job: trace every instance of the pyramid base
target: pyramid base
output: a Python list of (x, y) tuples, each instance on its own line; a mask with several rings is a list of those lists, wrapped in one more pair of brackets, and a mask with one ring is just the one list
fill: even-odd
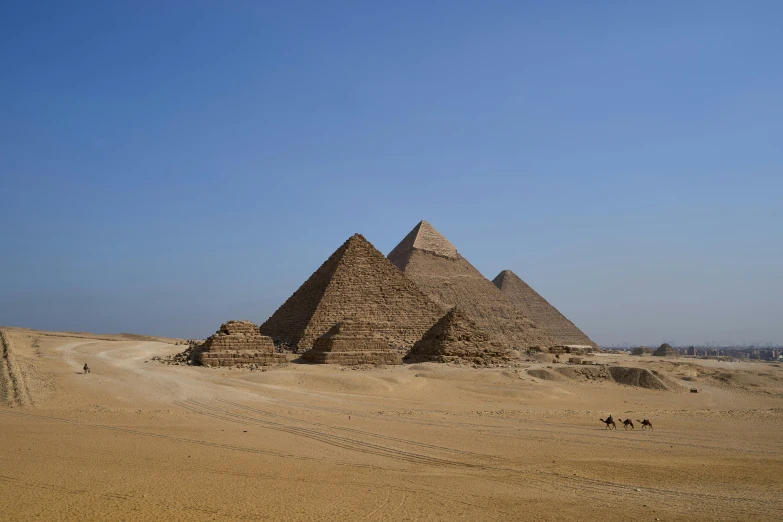
[(594, 352), (594, 350), (591, 346), (583, 345), (556, 345), (558, 346), (553, 346), (548, 349), (548, 353), (553, 354), (561, 354), (584, 355), (589, 354)]
[(202, 365), (217, 366), (235, 366), (243, 364), (253, 364), (262, 366), (266, 366), (287, 363), (288, 359), (285, 354), (262, 352), (202, 352), (199, 357), (199, 361)]
[(303, 359), (313, 363), (326, 364), (351, 365), (397, 365), (402, 364), (402, 358), (397, 352), (389, 351), (377, 352), (379, 351), (359, 352), (328, 352), (317, 350), (309, 350), (302, 355)]
[(489, 356), (483, 354), (479, 355), (466, 355), (462, 356), (448, 355), (437, 355), (405, 357), (404, 362), (410, 364), (430, 362), (439, 363), (470, 364), (481, 366), (489, 366), (506, 365), (513, 361), (511, 358), (504, 356)]

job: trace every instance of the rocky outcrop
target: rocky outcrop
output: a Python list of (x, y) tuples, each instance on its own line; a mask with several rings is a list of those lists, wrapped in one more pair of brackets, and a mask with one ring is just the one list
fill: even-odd
[[(681, 387), (670, 378), (659, 372), (640, 368), (613, 366), (609, 367), (601, 365), (587, 366), (581, 365), (577, 367), (570, 365), (556, 368), (557, 372), (564, 376), (577, 381), (612, 382), (619, 384), (655, 390), (669, 390), (678, 391)], [(531, 375), (535, 375), (532, 370), (527, 370)]]
[(345, 320), (336, 324), (325, 334), (315, 340), (312, 349), (303, 354), (302, 358), (310, 362), (330, 364), (351, 365), (369, 364), (373, 365), (386, 364), (401, 364), (402, 360), (398, 351), (391, 347), (377, 332), (377, 326), (367, 321), (355, 320)]
[(206, 340), (197, 350), (196, 358), (202, 365), (217, 366), (258, 365), (264, 366), (288, 362), (284, 354), (275, 353), (274, 343), (270, 337), (261, 335), (256, 325), (248, 321), (230, 321), (223, 324), (217, 332)]
[(458, 253), (456, 248), (426, 221), (422, 221), (389, 253), (388, 259), (445, 311), (456, 306), (491, 338), (509, 348), (549, 347), (555, 344), (543, 330), (532, 320), (524, 316), (523, 311)]
[(276, 341), (303, 349), (312, 347), (314, 342), (336, 324), (347, 319), (359, 318), (372, 323), (378, 336), (400, 351), (407, 351), (445, 312), (407, 278), (360, 234), (355, 234), (331, 255), (311, 276), (260, 328), (261, 333), (269, 336)]
[(421, 340), (416, 343), (404, 359), (407, 363), (428, 362), (466, 362), (478, 365), (492, 365), (505, 363), (510, 361), (514, 358), (511, 351), (496, 341), (492, 341), (489, 335), (484, 332), (463, 312), (455, 307), (442, 317), (431, 329), (426, 332)]
[(565, 346), (578, 346), (596, 349), (599, 347), (558, 310), (520, 278), (510, 270), (504, 270), (492, 281), (495, 286), (515, 303), (523, 312), (524, 316), (535, 322), (555, 343)]

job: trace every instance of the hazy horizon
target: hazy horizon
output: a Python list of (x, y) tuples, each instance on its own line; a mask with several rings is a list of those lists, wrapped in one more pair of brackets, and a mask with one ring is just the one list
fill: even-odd
[(517, 274), (600, 345), (643, 344), (783, 344), (783, 207), (783, 98), (783, 69), (780, 65), (782, 3), (760, 1), (749, 7), (730, 2), (583, 5), (580, 1), (535, 6), (511, 2), (324, 6), (317, 2), (280, 6), (241, 4), (214, 7), (175, 2), (150, 6), (68, 3), (7, 5), (0, 21), (0, 194), (0, 324), (48, 330), (124, 332), (188, 338), (207, 337), (229, 318), (263, 322), (353, 233), (360, 232), (385, 255), (422, 219), (429, 221), (489, 280), (506, 268)]

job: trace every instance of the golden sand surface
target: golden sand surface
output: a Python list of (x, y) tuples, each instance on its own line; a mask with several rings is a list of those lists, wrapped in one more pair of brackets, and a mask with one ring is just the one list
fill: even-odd
[[(730, 362), (598, 354), (590, 359), (601, 363), (653, 369), (665, 376), (672, 390), (662, 391), (561, 374), (551, 360), (529, 361), (518, 367), (478, 369), (429, 363), (365, 369), (293, 363), (264, 371), (164, 365), (149, 358), (177, 353), (184, 347), (167, 340), (43, 332), (4, 327), (11, 358), (3, 357), (0, 396), (0, 516), (1, 520), (505, 520), (705, 520), (783, 520), (783, 367), (764, 362)], [(600, 420), (608, 414), (633, 420), (636, 430), (607, 430)], [(642, 430), (636, 419), (652, 419), (654, 431)], [(81, 373), (85, 362), (92, 373)]]

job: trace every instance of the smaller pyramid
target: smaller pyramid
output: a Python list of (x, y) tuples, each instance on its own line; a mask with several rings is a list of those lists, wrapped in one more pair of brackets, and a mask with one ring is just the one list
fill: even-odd
[(680, 355), (672, 346), (667, 343), (664, 343), (657, 349), (651, 354), (654, 356), (666, 356), (675, 357)]
[(207, 339), (198, 349), (198, 360), (202, 365), (219, 366), (234, 366), (242, 364), (273, 365), (287, 362), (287, 357), (283, 354), (275, 353), (275, 348), (271, 338), (260, 334), (258, 326), (248, 321), (228, 321), (222, 325), (218, 331)]
[(303, 359), (315, 363), (349, 365), (370, 364), (401, 364), (402, 360), (398, 351), (391, 347), (377, 332), (378, 326), (366, 321), (346, 319), (336, 324), (323, 335), (314, 341), (313, 348), (302, 355)]
[(597, 349), (598, 345), (594, 342), (559, 311), (513, 272), (509, 270), (504, 270), (497, 275), (493, 282), (496, 287), (516, 304), (526, 317), (534, 321), (542, 331), (548, 335), (556, 344), (565, 347), (576, 347)]
[(458, 308), (454, 307), (424, 334), (423, 338), (415, 344), (404, 359), (407, 363), (426, 362), (468, 362), (480, 365), (488, 365), (508, 362), (513, 358), (511, 351), (499, 343), (494, 341)]

